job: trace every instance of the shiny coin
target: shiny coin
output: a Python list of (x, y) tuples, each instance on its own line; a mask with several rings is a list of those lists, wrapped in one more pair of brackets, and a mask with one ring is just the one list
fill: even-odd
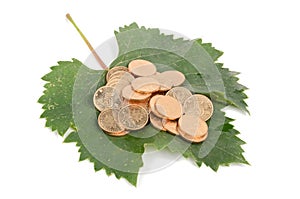
[(114, 88), (107, 86), (102, 86), (104, 87), (100, 87), (95, 93), (93, 98), (94, 106), (100, 111), (102, 111), (108, 108), (116, 108), (120, 107), (121, 103), (121, 100), (118, 94), (116, 93)]
[(167, 96), (170, 96), (176, 99), (183, 105), (186, 99), (192, 96), (192, 94), (187, 88), (181, 87), (175, 87), (173, 88), (166, 93)]
[(118, 137), (126, 135), (130, 132), (128, 131), (124, 131), (116, 133), (111, 133), (105, 132), (108, 134), (112, 136)]
[(132, 104), (133, 105), (137, 105), (142, 107), (149, 113), (150, 113), (149, 100), (150, 99), (142, 100), (144, 101), (130, 100), (126, 100), (125, 98), (124, 103), (124, 105), (128, 105)]
[(148, 113), (143, 107), (136, 105), (129, 105), (122, 107), (118, 114), (118, 118), (119, 122), (125, 129), (130, 130), (137, 130), (142, 128), (147, 124), (148, 120)]
[(201, 137), (193, 137), (189, 136), (186, 134), (177, 126), (177, 130), (181, 136), (182, 137), (186, 140), (190, 141), (191, 142), (199, 143), (203, 141), (208, 137), (208, 133), (207, 133)]
[(182, 115), (182, 107), (179, 101), (172, 97), (168, 96), (164, 96), (162, 97), (161, 97), (156, 100), (155, 107), (158, 113), (164, 116), (164, 118), (172, 120), (174, 120), (178, 118)]
[(177, 122), (178, 121), (174, 120), (163, 119), (162, 122), (163, 127), (170, 133), (175, 135), (179, 135), (179, 133), (177, 129)]
[(131, 73), (124, 71), (118, 71), (111, 75), (111, 79), (110, 77), (109, 81), (112, 81), (116, 79), (129, 81), (130, 83), (134, 78), (134, 77)]
[(106, 80), (108, 81), (109, 80), (111, 75), (115, 72), (120, 71), (128, 71), (128, 68), (124, 66), (116, 66), (108, 70), (107, 74), (106, 75)]
[(130, 100), (143, 100), (141, 101), (145, 100), (151, 96), (151, 93), (145, 94), (147, 93), (141, 93), (137, 92), (132, 89), (131, 85), (128, 85), (124, 87), (122, 91), (122, 95), (125, 99)]
[(120, 125), (118, 121), (116, 116), (117, 110), (111, 109), (106, 109), (99, 114), (98, 119), (98, 123), (101, 129), (102, 129), (109, 134), (119, 134), (125, 131), (125, 128)]
[(153, 127), (154, 127), (159, 130), (165, 131), (167, 130), (163, 127), (162, 122), (162, 118), (157, 117), (157, 116), (152, 113), (150, 113), (149, 118), (150, 116), (150, 121)]
[(153, 78), (147, 77), (141, 77), (134, 79), (131, 83), (132, 88), (136, 91), (138, 92), (145, 93), (151, 93), (155, 92), (159, 90), (160, 86), (157, 80)]
[(156, 73), (156, 74), (149, 77), (156, 79), (159, 83), (160, 87), (159, 90), (162, 91), (167, 91), (171, 89), (173, 85), (173, 84), (172, 80), (168, 79), (165, 79), (163, 75), (160, 74), (162, 73)]
[(185, 80), (185, 78), (184, 74), (178, 71), (165, 71), (160, 74), (163, 78), (164, 79), (167, 81), (171, 81), (173, 87), (174, 86), (178, 86), (182, 84)]
[(192, 141), (196, 140), (204, 136), (208, 131), (208, 127), (205, 121), (203, 121), (200, 117), (196, 117), (193, 115), (184, 115), (180, 117), (178, 121), (178, 129), (181, 136), (186, 139)]
[(184, 107), (184, 114), (194, 115), (197, 116), (201, 117), (202, 120), (206, 121), (212, 116), (213, 112), (213, 104), (209, 98), (203, 95), (199, 94), (195, 94), (187, 99), (186, 100), (183, 107)]
[(165, 117), (164, 116), (157, 112), (155, 105), (158, 98), (159, 99), (160, 97), (164, 97), (164, 95), (155, 95), (150, 99), (149, 104), (150, 110), (151, 110), (153, 114), (161, 118)]
[(152, 63), (148, 61), (144, 60), (134, 60), (130, 62), (128, 66), (129, 71), (136, 76), (142, 77), (154, 75), (156, 72), (156, 66)]

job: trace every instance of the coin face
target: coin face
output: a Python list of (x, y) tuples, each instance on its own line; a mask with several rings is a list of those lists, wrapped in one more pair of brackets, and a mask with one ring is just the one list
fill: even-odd
[(163, 79), (167, 80), (171, 80), (172, 86), (178, 86), (184, 83), (185, 79), (185, 78), (184, 74), (178, 71), (165, 71), (160, 74), (163, 78)]
[(151, 96), (151, 93), (141, 93), (137, 92), (132, 89), (131, 85), (129, 85), (125, 86), (122, 90), (122, 95), (125, 99), (130, 100), (134, 100), (141, 101), (145, 100)]
[(197, 116), (201, 117), (202, 120), (206, 121), (212, 116), (213, 112), (213, 104), (209, 98), (203, 95), (199, 94), (195, 94), (188, 98), (184, 103), (183, 110), (184, 108), (184, 114), (194, 115)]
[(143, 107), (136, 105), (129, 105), (122, 107), (118, 114), (118, 120), (121, 125), (122, 126), (127, 130), (137, 130), (142, 128), (147, 124), (148, 120), (148, 113)]
[(148, 61), (139, 59), (140, 60), (134, 60), (129, 63), (128, 68), (130, 72), (136, 76), (142, 77), (154, 75), (156, 72), (156, 66), (152, 63)]
[(177, 122), (178, 121), (174, 120), (163, 119), (162, 122), (163, 127), (170, 133), (175, 135), (179, 135), (179, 133), (177, 129)]
[(103, 129), (106, 133), (113, 134), (120, 134), (125, 131), (125, 128), (120, 125), (117, 119), (116, 115), (118, 111), (119, 110), (111, 109), (106, 109), (99, 114), (98, 119), (98, 123), (101, 129)]
[(131, 82), (131, 84), (132, 88), (136, 91), (138, 92), (145, 93), (152, 93), (158, 91), (160, 87), (159, 83), (156, 79), (148, 77), (140, 77), (135, 79)]
[(152, 113), (150, 113), (149, 118), (150, 116), (150, 121), (153, 127), (154, 127), (159, 130), (165, 131), (167, 130), (163, 127), (162, 122), (162, 118), (157, 117), (157, 116)]
[(113, 81), (115, 79), (121, 80), (125, 80), (129, 82), (131, 82), (134, 78), (134, 76), (128, 72), (124, 71), (118, 71), (114, 73), (113, 73), (108, 81), (109, 83), (109, 81)]
[(208, 127), (205, 121), (204, 121), (199, 117), (197, 117), (193, 115), (183, 115), (179, 118), (178, 123), (178, 131), (181, 136), (186, 139), (192, 141), (196, 140), (202, 137), (206, 134), (208, 133)]
[(104, 87), (100, 87), (95, 93), (93, 98), (94, 106), (100, 111), (102, 111), (109, 108), (116, 108), (120, 107), (121, 103), (121, 100), (119, 96), (115, 91), (114, 88), (107, 86), (102, 86)]
[(163, 95), (154, 95), (150, 100), (149, 102), (149, 106), (152, 113), (158, 117), (163, 118), (164, 116), (157, 112), (155, 105), (158, 98), (159, 99), (161, 97), (165, 96)]
[(166, 93), (167, 96), (170, 96), (176, 99), (183, 105), (184, 105), (185, 100), (190, 97), (192, 96), (192, 94), (187, 88), (181, 87), (175, 87), (173, 88)]
[(128, 71), (128, 68), (124, 66), (116, 66), (108, 70), (107, 74), (106, 75), (106, 80), (108, 81), (109, 80), (111, 75), (115, 72), (120, 71)]
[(171, 120), (174, 120), (178, 118), (182, 115), (182, 107), (179, 101), (176, 99), (172, 97), (168, 96), (165, 96), (158, 98), (155, 104), (155, 107), (158, 113), (164, 116), (164, 118)]

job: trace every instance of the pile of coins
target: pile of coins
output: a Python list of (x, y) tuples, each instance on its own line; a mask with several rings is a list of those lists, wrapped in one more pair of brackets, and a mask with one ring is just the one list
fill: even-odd
[(132, 131), (141, 129), (146, 126), (150, 117), (150, 123), (159, 130), (168, 132), (175, 135), (178, 135), (191, 142), (202, 142), (207, 138), (208, 132), (208, 128), (206, 121), (213, 115), (213, 104), (209, 98), (200, 94), (192, 94), (187, 88), (179, 86), (185, 82), (185, 77), (180, 71), (166, 71), (161, 73), (157, 72), (156, 66), (151, 62), (144, 60), (134, 60), (129, 63), (128, 67), (122, 66), (116, 66), (109, 70), (106, 76), (107, 84), (101, 87), (95, 92), (93, 100), (95, 106), (100, 112), (98, 119), (98, 123), (101, 129), (108, 134), (114, 136), (122, 136), (127, 134)]

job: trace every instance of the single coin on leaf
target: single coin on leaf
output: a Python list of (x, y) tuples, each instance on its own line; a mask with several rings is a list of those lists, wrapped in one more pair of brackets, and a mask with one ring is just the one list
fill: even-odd
[(238, 137), (239, 132), (232, 124), (233, 119), (226, 116), (223, 109), (229, 106), (248, 113), (246, 101), (247, 96), (244, 92), (247, 88), (239, 83), (238, 73), (229, 70), (216, 61), (223, 53), (213, 47), (211, 43), (205, 43), (200, 39), (189, 40), (185, 38), (176, 38), (156, 28), (146, 28), (135, 23), (120, 28), (115, 33), (119, 53), (108, 67), (102, 60), (68, 14), (67, 18), (77, 29), (103, 70), (92, 70), (74, 57), (71, 61), (59, 61), (57, 65), (50, 67), (51, 71), (41, 78), (46, 82), (43, 95), (37, 101), (42, 104), (43, 111), (41, 118), (46, 118), (46, 126), (63, 137), (65, 143), (74, 142), (79, 149), (80, 161), (88, 160), (94, 164), (95, 172), (104, 169), (108, 175), (114, 174), (118, 179), (123, 178), (136, 187), (139, 172), (144, 163), (142, 157), (147, 147), (152, 146), (157, 149), (179, 154), (193, 161), (199, 168), (203, 163), (215, 171), (221, 166), (227, 166), (233, 163), (249, 164), (243, 155), (244, 151), (241, 146), (246, 143)]

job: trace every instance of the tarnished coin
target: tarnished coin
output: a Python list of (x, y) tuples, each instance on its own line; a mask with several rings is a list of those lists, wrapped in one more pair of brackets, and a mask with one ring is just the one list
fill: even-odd
[(114, 88), (112, 87), (106, 86), (102, 86), (104, 87), (100, 87), (95, 93), (93, 98), (94, 106), (100, 111), (102, 111), (109, 108), (116, 108), (120, 107), (121, 103), (121, 100), (118, 94), (116, 93)]
[(158, 113), (164, 116), (164, 118), (172, 120), (174, 120), (178, 118), (182, 115), (182, 106), (178, 100), (172, 97), (168, 96), (164, 96), (162, 97), (161, 97), (156, 100), (155, 107)]
[(175, 135), (179, 135), (179, 133), (177, 129), (177, 127), (178, 125), (176, 120), (173, 120), (163, 119), (162, 122), (163, 127), (170, 133)]
[(128, 105), (121, 108), (121, 109), (118, 114), (118, 119), (120, 124), (127, 130), (137, 130), (142, 128), (147, 124), (148, 120), (148, 113), (143, 107), (136, 105)]
[(116, 66), (108, 70), (107, 74), (106, 75), (106, 80), (108, 81), (109, 80), (111, 75), (115, 72), (120, 71), (128, 71), (128, 68), (124, 66)]
[(187, 99), (186, 100), (183, 107), (184, 111), (184, 114), (186, 114), (198, 116), (203, 120), (206, 121), (212, 116), (213, 112), (213, 104), (209, 98), (203, 95), (199, 94), (194, 94), (196, 95), (193, 95)]
[(151, 93), (141, 93), (137, 92), (132, 89), (131, 85), (128, 85), (124, 87), (122, 91), (122, 95), (125, 99), (130, 100), (143, 100), (141, 101), (145, 100), (151, 96)]
[(138, 92), (145, 93), (152, 93), (158, 91), (160, 87), (159, 83), (156, 79), (148, 77), (139, 77), (135, 79), (131, 82), (131, 84), (132, 88), (136, 91)]
[(163, 78), (164, 79), (168, 81), (170, 81), (171, 79), (172, 86), (178, 86), (182, 84), (185, 80), (185, 78), (184, 74), (178, 71), (165, 71), (160, 74)]
[(164, 97), (164, 95), (155, 95), (150, 99), (149, 104), (150, 110), (151, 110), (153, 114), (161, 118), (165, 117), (164, 116), (157, 112), (155, 105), (158, 98), (159, 99), (160, 97)]
[(152, 113), (150, 113), (149, 118), (150, 116), (150, 121), (153, 127), (154, 127), (159, 130), (165, 131), (167, 130), (163, 127), (162, 122), (162, 118), (157, 117), (157, 116)]
[(125, 128), (121, 126), (117, 119), (116, 114), (118, 111), (119, 110), (111, 109), (106, 109), (99, 114), (98, 119), (98, 123), (101, 129), (102, 129), (109, 134), (123, 134), (121, 133), (125, 131)]
[(129, 63), (128, 68), (130, 72), (136, 76), (142, 77), (154, 75), (156, 72), (156, 66), (152, 63), (148, 61), (139, 59), (141, 60), (134, 60)]
[(167, 96), (170, 96), (176, 99), (183, 105), (184, 105), (185, 100), (191, 96), (192, 96), (192, 94), (187, 88), (181, 87), (175, 87), (173, 88), (166, 93)]
[(205, 121), (204, 121), (199, 117), (197, 117), (193, 115), (183, 115), (179, 118), (178, 123), (178, 129), (181, 136), (186, 139), (192, 141), (196, 140), (202, 137), (206, 134), (208, 133), (208, 127)]

